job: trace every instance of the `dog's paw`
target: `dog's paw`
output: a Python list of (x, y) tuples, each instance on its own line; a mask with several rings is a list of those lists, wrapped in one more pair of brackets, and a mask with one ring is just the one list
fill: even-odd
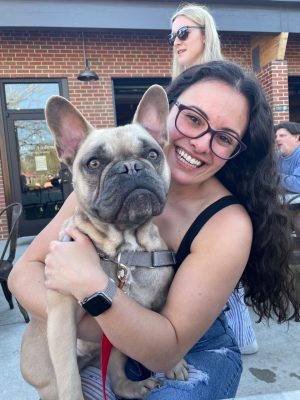
[(138, 382), (140, 385), (140, 391), (141, 397), (139, 398), (143, 399), (148, 395), (149, 391), (159, 387), (161, 383), (159, 379), (151, 377), (142, 381)]
[(176, 380), (180, 380), (184, 381), (188, 380), (188, 366), (185, 360), (183, 358), (174, 368), (169, 371), (166, 372), (165, 375), (167, 379)]
[(159, 379), (151, 377), (141, 381), (131, 381), (127, 380), (118, 383), (118, 387), (113, 387), (114, 393), (121, 397), (125, 399), (138, 399), (142, 400), (146, 398), (150, 391), (160, 386), (161, 383)]

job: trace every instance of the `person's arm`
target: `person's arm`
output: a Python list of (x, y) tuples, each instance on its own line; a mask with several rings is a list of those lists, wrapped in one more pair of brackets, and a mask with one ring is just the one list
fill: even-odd
[[(101, 315), (95, 318), (113, 345), (129, 356), (140, 362), (153, 371), (166, 371), (173, 367), (205, 332), (218, 316), (237, 283), (247, 262), (251, 246), (252, 234), (252, 227), (248, 216), (242, 207), (235, 205), (227, 208), (216, 214), (202, 229), (193, 242), (191, 252), (177, 272), (171, 286), (166, 304), (160, 314), (142, 307), (120, 290), (114, 298), (112, 307)], [(76, 230), (69, 231), (76, 241), (67, 243), (53, 242), (50, 246), (51, 250), (46, 259), (46, 287), (73, 294), (79, 301), (97, 291), (102, 291), (107, 283), (107, 277), (101, 268), (95, 251), (88, 238)], [(66, 261), (68, 259), (68, 265), (65, 269)]]
[[(280, 175), (281, 183), (285, 190), (289, 192), (300, 193), (300, 165), (294, 169), (292, 174), (285, 174), (281, 172)], [(300, 164), (300, 159), (299, 162)]]

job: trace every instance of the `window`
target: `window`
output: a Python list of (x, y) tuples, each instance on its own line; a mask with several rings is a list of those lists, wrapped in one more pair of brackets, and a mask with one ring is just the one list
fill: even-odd
[(44, 109), (47, 99), (52, 95), (59, 95), (59, 83), (34, 83), (4, 83), (5, 93), (5, 102), (7, 110), (34, 109)]

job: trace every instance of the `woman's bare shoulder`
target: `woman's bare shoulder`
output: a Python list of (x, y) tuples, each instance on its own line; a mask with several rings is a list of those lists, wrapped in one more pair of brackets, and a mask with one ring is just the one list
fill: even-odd
[(210, 218), (200, 231), (196, 237), (196, 240), (201, 237), (201, 241), (205, 240), (211, 241), (214, 237), (215, 239), (223, 237), (225, 241), (229, 241), (233, 240), (235, 246), (237, 242), (238, 242), (244, 239), (252, 241), (252, 222), (249, 215), (246, 210), (242, 205), (238, 204), (233, 204), (226, 207), (219, 211)]
[(223, 209), (211, 217), (211, 218), (203, 227), (197, 235), (192, 243), (191, 250), (194, 255), (201, 255), (209, 259), (213, 262), (218, 270), (218, 265), (222, 265), (223, 271), (237, 270), (241, 273), (245, 267), (250, 251), (252, 243), (253, 228), (251, 220), (247, 212), (244, 207), (238, 204), (234, 204)]

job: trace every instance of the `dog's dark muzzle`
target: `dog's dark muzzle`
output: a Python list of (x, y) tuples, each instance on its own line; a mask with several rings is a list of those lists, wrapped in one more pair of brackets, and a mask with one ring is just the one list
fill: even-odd
[(94, 203), (94, 210), (103, 221), (116, 224), (126, 228), (127, 225), (141, 224), (153, 216), (161, 213), (165, 204), (167, 187), (162, 178), (152, 166), (147, 163), (144, 163), (138, 160), (128, 160), (124, 161), (120, 161), (113, 165), (107, 173), (103, 180), (99, 196)]

